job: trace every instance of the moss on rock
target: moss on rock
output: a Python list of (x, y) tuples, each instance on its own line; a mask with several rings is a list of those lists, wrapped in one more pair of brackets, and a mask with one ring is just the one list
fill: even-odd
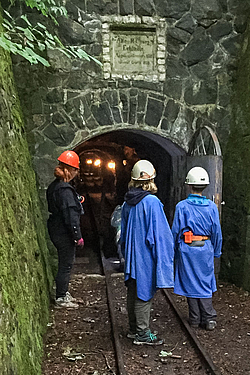
[(52, 276), (48, 259), (49, 255), (46, 244), (44, 224), (40, 209), (35, 178), (24, 130), (21, 110), (14, 85), (10, 56), (4, 51), (0, 49), (0, 182), (0, 256), (1, 262), (0, 275), (0, 375), (10, 374), (19, 375), (41, 374), (41, 360), (43, 343), (42, 339), (48, 319), (49, 311), (49, 292), (52, 282)]
[(236, 78), (234, 84), (234, 96), (232, 101), (233, 115), (233, 121), (229, 139), (224, 157), (224, 199), (226, 203), (223, 218), (224, 242), (224, 253), (223, 260), (222, 275), (231, 281), (250, 290), (250, 276), (249, 272), (250, 264), (250, 100), (250, 25), (249, 25), (242, 48)]

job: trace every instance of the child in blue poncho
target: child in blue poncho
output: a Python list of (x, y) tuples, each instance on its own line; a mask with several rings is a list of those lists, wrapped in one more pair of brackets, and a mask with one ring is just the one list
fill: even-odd
[(172, 229), (175, 247), (175, 280), (174, 293), (181, 295), (186, 296), (189, 308), (189, 322), (192, 327), (197, 328), (201, 326), (208, 330), (212, 330), (217, 326), (216, 317), (217, 315), (212, 303), (212, 295), (216, 290), (216, 282), (214, 272), (214, 257), (221, 257), (222, 237), (218, 210), (216, 204), (202, 195), (202, 192), (209, 183), (209, 177), (206, 171), (200, 167), (194, 167), (188, 172), (185, 184), (191, 185), (191, 193), (188, 198), (182, 201), (177, 204)]
[(163, 340), (157, 338), (156, 334), (152, 333), (149, 326), (150, 318), (150, 311), (153, 297), (157, 289), (173, 287), (173, 259), (174, 255), (172, 234), (165, 215), (162, 204), (158, 198), (154, 195), (158, 190), (154, 182), (155, 172), (153, 165), (149, 162), (145, 160), (140, 160), (134, 166), (132, 170), (128, 193), (125, 196), (125, 202), (122, 208), (121, 235), (120, 241), (121, 247), (125, 261), (124, 269), (125, 279), (125, 284), (127, 287), (127, 303), (130, 331), (127, 336), (134, 339), (133, 343), (137, 345), (158, 345), (163, 343)]

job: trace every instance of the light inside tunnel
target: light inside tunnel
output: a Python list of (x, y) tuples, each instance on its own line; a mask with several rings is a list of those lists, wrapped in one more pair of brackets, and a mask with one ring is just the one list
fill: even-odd
[(94, 162), (94, 166), (96, 167), (100, 167), (101, 163), (101, 160), (100, 159), (96, 159)]
[(111, 161), (108, 163), (108, 168), (114, 170), (115, 170), (116, 165), (115, 162)]
[(91, 159), (87, 159), (86, 162), (86, 164), (91, 165), (93, 162), (93, 160)]

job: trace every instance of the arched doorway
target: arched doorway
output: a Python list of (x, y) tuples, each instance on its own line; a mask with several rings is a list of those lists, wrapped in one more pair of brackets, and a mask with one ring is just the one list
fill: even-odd
[(187, 170), (193, 166), (202, 166), (208, 170), (211, 182), (206, 195), (220, 206), (222, 181), (222, 161), (219, 143), (215, 134), (209, 127), (202, 127), (195, 133), (190, 146), (189, 153), (170, 140), (158, 134), (137, 129), (128, 129), (111, 131), (92, 138), (77, 146), (74, 150), (80, 155), (81, 163), (81, 170), (80, 177), (77, 183), (77, 190), (86, 197), (86, 213), (83, 224), (83, 232), (88, 233), (90, 238), (102, 237), (107, 248), (106, 255), (111, 257), (116, 250), (113, 241), (114, 235), (110, 223), (112, 213), (117, 205), (121, 205), (126, 192), (131, 170), (135, 162), (140, 159), (146, 159), (152, 162), (157, 172), (156, 182), (158, 189), (157, 195), (164, 205), (164, 209), (170, 225), (173, 219), (175, 206), (185, 195), (184, 183)]
[(140, 159), (146, 159), (152, 162), (155, 167), (157, 172), (156, 183), (158, 187), (158, 197), (163, 202), (166, 215), (171, 225), (176, 203), (183, 198), (183, 183), (186, 172), (186, 152), (172, 141), (157, 134), (140, 130), (130, 129), (107, 132), (92, 138), (77, 146), (74, 150), (80, 155), (81, 165), (81, 172), (78, 181), (76, 181), (78, 193), (85, 195), (86, 201), (85, 206), (86, 214), (82, 223), (84, 233), (88, 233), (90, 238), (97, 238), (98, 235), (103, 237), (104, 245), (107, 248), (106, 255), (111, 257), (115, 250), (112, 241), (114, 234), (110, 225), (110, 221), (112, 213), (117, 205), (122, 205), (130, 177), (131, 170), (135, 162)]

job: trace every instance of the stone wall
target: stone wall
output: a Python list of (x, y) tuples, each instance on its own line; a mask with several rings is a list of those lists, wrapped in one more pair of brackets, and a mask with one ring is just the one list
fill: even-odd
[(22, 116), (18, 97), (15, 88), (10, 57), (0, 49), (0, 171), (0, 193), (1, 197), (0, 216), (0, 255), (1, 259), (0, 276), (0, 371), (1, 375), (14, 375), (41, 374), (41, 359), (43, 347), (42, 339), (48, 321), (49, 295), (50, 285), (52, 281), (45, 238), (44, 224), (39, 205), (35, 176), (32, 165), (24, 130)]
[[(227, 0), (102, 0), (66, 0), (69, 18), (60, 20), (59, 35), (64, 43), (81, 47), (104, 63), (104, 70), (92, 61), (81, 60), (69, 61), (66, 57), (55, 52), (47, 54), (52, 67), (46, 69), (36, 66), (30, 66), (19, 59), (15, 59), (15, 75), (24, 112), (29, 143), (43, 198), (44, 190), (53, 177), (53, 170), (56, 157), (67, 148), (73, 148), (94, 136), (116, 129), (140, 129), (159, 134), (173, 141), (187, 151), (195, 131), (206, 124), (217, 133), (221, 145), (225, 163), (234, 164), (231, 153), (232, 149), (227, 147), (231, 128), (234, 124), (232, 105), (233, 82), (237, 71), (239, 54), (246, 29), (250, 5), (250, 1)], [(166, 35), (158, 34), (158, 49), (156, 53), (158, 68), (156, 75), (133, 75), (125, 73), (117, 76), (112, 71), (112, 58), (109, 54), (110, 48), (110, 39), (107, 30), (127, 25), (146, 27), (161, 25), (161, 33), (164, 29)], [(231, 264), (239, 259), (244, 263), (245, 251), (243, 247), (231, 250), (225, 247), (226, 268), (231, 276), (234, 272)], [(224, 211), (224, 222), (232, 222), (229, 201), (225, 195), (226, 207)], [(229, 227), (225, 226), (224, 235), (228, 239)], [(228, 174), (225, 180), (229, 184), (232, 175)], [(238, 267), (237, 278), (242, 280)], [(245, 243), (246, 236), (240, 239)], [(164, 63), (162, 53), (166, 54)]]
[(233, 117), (231, 133), (226, 149), (225, 153), (224, 172), (225, 176), (224, 183), (224, 192), (226, 202), (224, 220), (224, 229), (226, 233), (224, 244), (225, 251), (224, 260), (224, 265), (222, 270), (224, 277), (239, 285), (243, 285), (246, 289), (250, 290), (250, 276), (249, 272), (250, 266), (250, 174), (250, 110), (249, 106), (250, 88), (250, 27), (247, 31), (241, 52), (237, 78), (234, 83), (233, 112)]
[[(216, 130), (223, 148), (227, 142), (231, 120), (230, 103), (232, 78), (237, 66), (237, 56), (240, 46), (242, 35), (246, 27), (246, 18), (249, 2), (240, 3), (235, 0), (186, 0), (181, 2), (161, 0), (136, 0), (88, 1), (68, 0), (66, 4), (69, 14), (69, 18), (60, 22), (59, 34), (64, 43), (83, 47), (88, 52), (102, 61), (105, 53), (107, 38), (103, 38), (103, 25), (141, 24), (148, 25), (158, 19), (166, 24), (165, 69), (166, 78), (164, 82), (156, 79), (146, 79), (106, 78), (107, 65), (104, 70), (94, 63), (83, 60), (70, 61), (64, 56), (54, 52), (48, 55), (52, 67), (45, 71), (41, 68), (28, 66), (22, 62), (16, 61), (15, 68), (17, 83), (25, 114), (37, 172), (41, 179), (41, 184), (46, 186), (48, 182), (47, 176), (52, 167), (53, 160), (64, 148), (71, 148), (95, 135), (117, 128), (140, 128), (161, 134), (169, 138), (187, 150), (192, 136), (197, 128), (205, 124)], [(105, 60), (104, 64), (110, 63)]]

